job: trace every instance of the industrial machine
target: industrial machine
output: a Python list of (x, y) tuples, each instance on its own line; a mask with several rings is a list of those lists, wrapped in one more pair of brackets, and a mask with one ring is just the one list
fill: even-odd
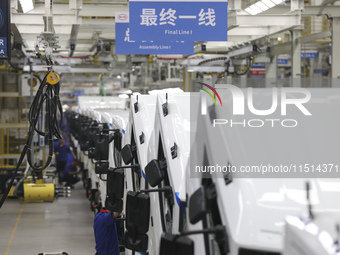
[[(30, 107), (28, 116), (29, 122), (29, 127), (28, 136), (12, 176), (6, 185), (6, 189), (0, 203), (0, 209), (12, 189), (11, 195), (19, 196), (23, 196), (26, 202), (39, 202), (52, 201), (59, 196), (69, 196), (69, 192), (62, 188), (57, 188), (53, 182), (49, 183), (45, 183), (45, 172), (51, 163), (53, 155), (53, 140), (62, 138), (61, 129), (61, 125), (57, 120), (57, 115), (62, 116), (62, 108), (59, 96), (60, 85), (59, 83), (60, 79), (57, 73), (53, 71), (52, 66), (53, 62), (51, 58), (47, 73), (37, 89), (35, 97)], [(17, 173), (26, 156), (28, 165), (22, 178), (18, 180)], [(14, 180), (17, 180), (15, 189), (13, 189)]]
[(26, 183), (28, 184), (24, 184), (24, 189), (23, 187), (24, 193), (24, 201), (27, 202), (53, 202), (57, 197), (58, 199), (58, 189), (56, 189), (55, 184), (51, 183), (36, 184), (34, 183)]
[[(43, 202), (52, 202), (56, 199), (63, 197), (71, 197), (71, 192), (69, 187), (61, 187), (55, 184), (55, 174), (54, 169), (48, 169), (40, 174), (33, 171), (28, 164), (25, 169), (21, 172), (17, 174), (13, 185), (7, 197), (18, 198), (22, 198), (26, 203), (30, 203), (34, 202), (38, 203)], [(3, 183), (4, 189), (8, 188), (8, 186), (11, 178), (7, 177), (7, 181)]]

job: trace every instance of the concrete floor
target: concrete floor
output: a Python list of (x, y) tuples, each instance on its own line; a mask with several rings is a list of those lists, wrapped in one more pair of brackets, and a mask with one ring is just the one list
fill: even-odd
[[(93, 230), (93, 223), (94, 215), (90, 209), (89, 202), (85, 195), (85, 191), (79, 182), (72, 191), (70, 198), (60, 198), (52, 203), (29, 203), (23, 204), (23, 201), (18, 199), (7, 199), (0, 212), (0, 255), (36, 255), (43, 252), (49, 252), (62, 251), (66, 252), (70, 255), (95, 255), (95, 244)], [(18, 222), (18, 219), (21, 209), (22, 213)]]

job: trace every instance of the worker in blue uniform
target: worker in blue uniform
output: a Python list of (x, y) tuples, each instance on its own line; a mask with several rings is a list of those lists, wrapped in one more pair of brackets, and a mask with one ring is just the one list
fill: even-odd
[(80, 179), (78, 176), (79, 171), (77, 169), (78, 161), (75, 160), (71, 153), (68, 154), (68, 159), (66, 167), (64, 169), (61, 180), (67, 183), (64, 185), (73, 189), (74, 187), (73, 185), (80, 181)]
[(76, 156), (64, 140), (65, 139), (59, 139), (59, 142), (54, 144), (54, 151), (56, 155), (56, 169), (58, 173), (59, 177), (59, 184), (61, 181), (61, 177), (64, 170), (67, 164), (68, 156), (68, 155), (70, 152), (75, 159), (76, 159)]
[[(94, 223), (94, 232), (96, 245), (95, 250), (96, 248), (96, 255), (119, 255), (119, 243), (118, 243), (120, 235), (119, 236), (120, 230), (119, 232), (120, 226), (120, 220), (114, 220), (111, 216), (111, 212), (105, 209), (101, 209), (101, 211), (95, 216)], [(114, 212), (114, 218), (120, 217), (120, 213)]]

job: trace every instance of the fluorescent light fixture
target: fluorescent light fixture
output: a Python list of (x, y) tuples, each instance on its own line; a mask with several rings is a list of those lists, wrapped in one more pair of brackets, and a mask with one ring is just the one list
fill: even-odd
[(255, 15), (267, 10), (270, 8), (272, 8), (277, 5), (282, 3), (285, 0), (261, 0), (249, 6), (245, 9), (245, 11), (252, 15)]
[(252, 8), (257, 14), (262, 12), (262, 11), (259, 7), (254, 4), (249, 7)]
[(274, 7), (275, 6), (275, 2), (274, 4), (271, 0), (262, 0), (261, 2), (270, 8)]
[(263, 11), (265, 11), (269, 9), (270, 8), (261, 2), (257, 2), (255, 5), (261, 9)]
[(273, 2), (277, 5), (282, 3), (284, 0), (270, 0)]
[(251, 12), (249, 12), (253, 15), (254, 15), (258, 14), (262, 12), (263, 11), (256, 6), (254, 5), (251, 6), (247, 8), (250, 8)]
[(26, 13), (34, 9), (33, 2), (33, 0), (19, 0), (24, 14), (25, 13)]
[(256, 15), (258, 13), (251, 8), (249, 7), (245, 9), (245, 11), (252, 15)]

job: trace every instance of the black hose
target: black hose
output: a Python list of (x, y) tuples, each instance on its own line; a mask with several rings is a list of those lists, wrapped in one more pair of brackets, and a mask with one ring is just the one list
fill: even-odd
[(37, 78), (41, 84), (42, 81), (41, 78), (39, 76), (34, 74), (33, 76)]

